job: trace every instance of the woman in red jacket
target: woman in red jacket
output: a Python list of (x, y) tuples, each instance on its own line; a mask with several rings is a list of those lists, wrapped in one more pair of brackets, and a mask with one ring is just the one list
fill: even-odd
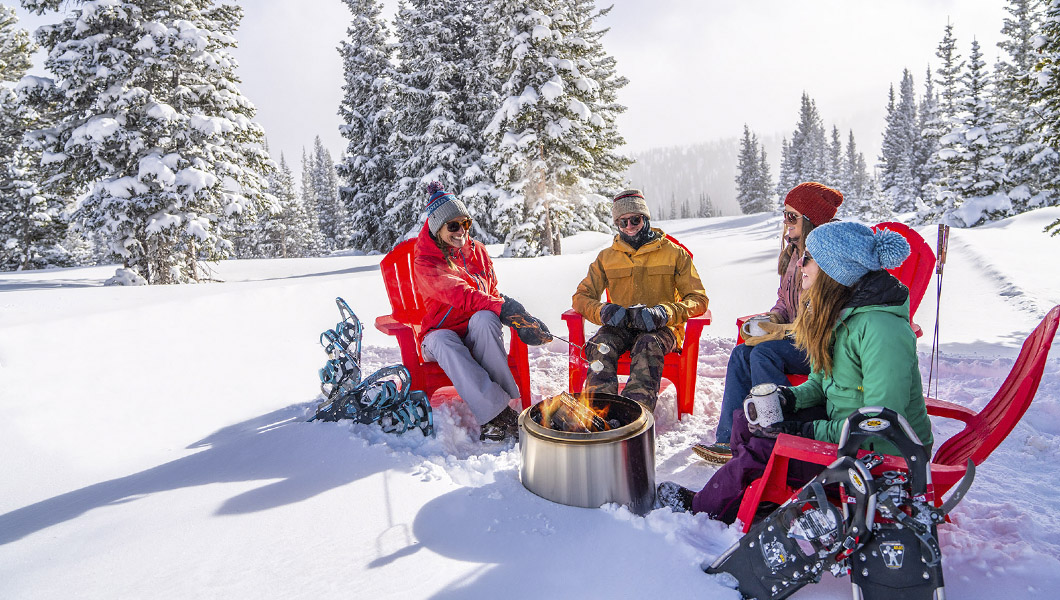
[(433, 182), (427, 187), (430, 195), (426, 221), (418, 237), (414, 252), (413, 273), (417, 288), (424, 297), (426, 308), (420, 331), (424, 359), (438, 362), (472, 412), (480, 426), (480, 439), (499, 441), (518, 437), (517, 414), (508, 404), (520, 396), (518, 387), (509, 368), (502, 335), (501, 325), (519, 326), (516, 330), (523, 341), (531, 345), (538, 345), (551, 341), (552, 337), (544, 323), (528, 314), (521, 304), (499, 293), (493, 264), (483, 244), (470, 238), (471, 217), (464, 204), (452, 194), (443, 190), (440, 182)]

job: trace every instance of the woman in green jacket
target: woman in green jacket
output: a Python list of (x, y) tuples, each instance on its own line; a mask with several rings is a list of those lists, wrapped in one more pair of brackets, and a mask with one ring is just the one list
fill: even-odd
[[(911, 252), (903, 236), (887, 230), (876, 232), (856, 222), (839, 222), (818, 226), (808, 237), (802, 261), (803, 290), (795, 330), (795, 343), (809, 355), (812, 371), (807, 382), (793, 388), (780, 388), (785, 420), (767, 428), (749, 424), (742, 411), (735, 413), (733, 437), (733, 459), (721, 467), (698, 494), (667, 481), (659, 486), (660, 502), (676, 509), (703, 512), (728, 523), (734, 522), (745, 488), (762, 474), (779, 432), (830, 442), (838, 442), (845, 419), (863, 406), (884, 406), (904, 416), (923, 443), (930, 448), (932, 436), (923, 396), (916, 352), (916, 338), (910, 327), (908, 289), (883, 269), (898, 267)], [(820, 472), (822, 467), (792, 460), (788, 480), (797, 487)], [(865, 446), (884, 453), (897, 454), (896, 448), (877, 441)]]

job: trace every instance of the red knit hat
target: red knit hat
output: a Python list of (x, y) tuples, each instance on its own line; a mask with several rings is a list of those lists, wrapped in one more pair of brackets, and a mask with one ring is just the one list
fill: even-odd
[(785, 204), (790, 206), (808, 218), (814, 226), (818, 227), (828, 222), (835, 217), (838, 207), (843, 203), (843, 194), (837, 190), (816, 182), (801, 183), (786, 194)]

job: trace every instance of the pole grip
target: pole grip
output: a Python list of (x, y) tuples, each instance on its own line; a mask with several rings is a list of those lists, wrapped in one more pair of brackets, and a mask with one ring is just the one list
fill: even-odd
[(944, 224), (939, 224), (938, 228), (937, 251), (936, 274), (942, 275), (945, 265), (947, 252), (949, 231), (950, 227)]

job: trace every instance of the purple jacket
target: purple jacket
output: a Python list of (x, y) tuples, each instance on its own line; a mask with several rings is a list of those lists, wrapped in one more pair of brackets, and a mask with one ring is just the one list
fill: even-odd
[(785, 272), (781, 278), (777, 302), (770, 312), (775, 312), (782, 315), (782, 323), (792, 323), (796, 317), (799, 300), (802, 290), (801, 270), (798, 266), (798, 257), (793, 255)]

